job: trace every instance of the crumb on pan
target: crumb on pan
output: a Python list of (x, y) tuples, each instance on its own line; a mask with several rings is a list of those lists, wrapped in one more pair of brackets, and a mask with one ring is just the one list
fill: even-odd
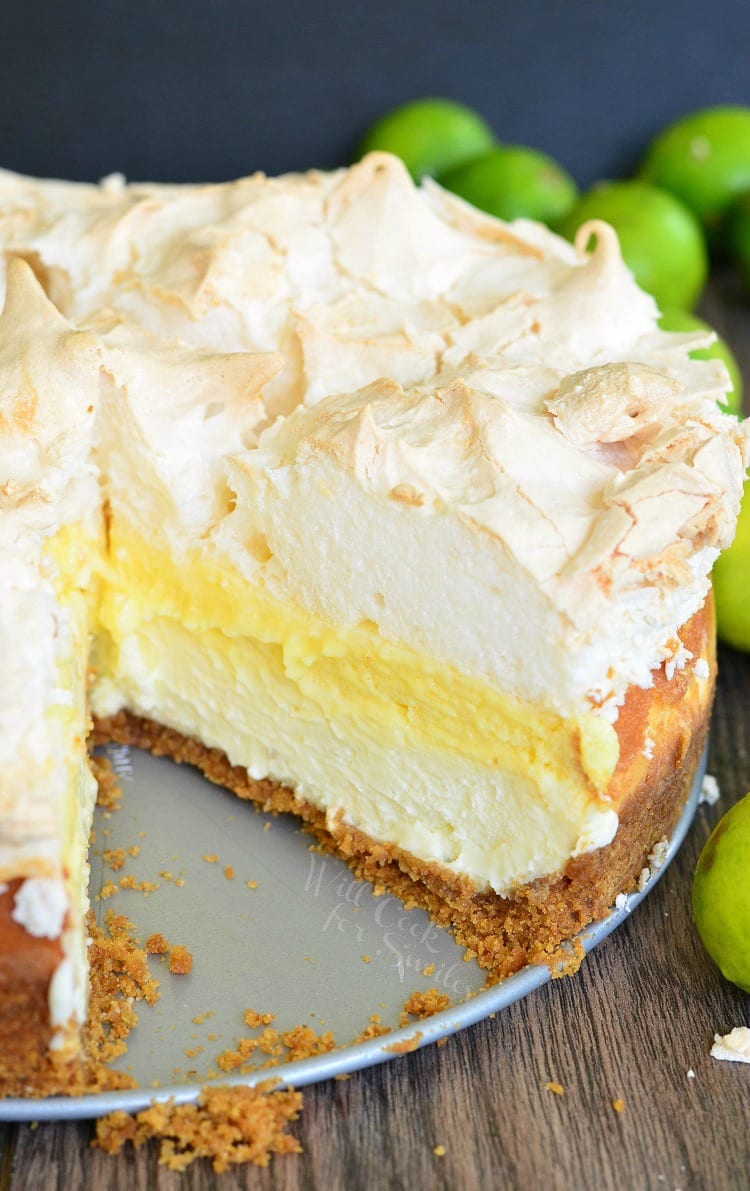
[(402, 1027), (408, 1025), (410, 1017), (416, 1017), (421, 1020), (425, 1019), (446, 1009), (452, 1004), (451, 999), (446, 993), (442, 993), (434, 987), (424, 991), (417, 990), (411, 994), (404, 1004), (404, 1008), (400, 1016), (400, 1023)]
[(108, 758), (102, 755), (92, 754), (89, 759), (92, 773), (97, 783), (98, 788), (97, 799), (97, 805), (105, 810), (112, 811), (119, 809), (122, 792), (110, 762)]
[(153, 892), (157, 891), (160, 887), (159, 883), (148, 881), (137, 881), (134, 876), (130, 875), (119, 877), (119, 886), (124, 889), (128, 889), (139, 892), (146, 896)]
[(126, 855), (124, 847), (114, 849), (105, 849), (102, 853), (102, 860), (113, 872), (117, 872), (122, 869), (125, 863)]
[(167, 941), (161, 933), (155, 932), (146, 939), (145, 948), (147, 954), (156, 955), (162, 955), (167, 953), (169, 949), (169, 945)]
[(368, 1024), (365, 1028), (353, 1041), (354, 1045), (387, 1034), (391, 1032), (391, 1027), (383, 1024), (380, 1014), (375, 1013), (369, 1017)]
[(171, 974), (182, 975), (188, 974), (192, 971), (193, 961), (193, 956), (184, 945), (179, 944), (172, 947), (170, 954), (168, 967)]
[[(280, 1062), (293, 1062), (326, 1053), (335, 1048), (335, 1038), (331, 1032), (316, 1034), (309, 1026), (300, 1025), (281, 1033), (269, 1025), (275, 1019), (273, 1014), (261, 1014), (249, 1008), (245, 1013), (245, 1023), (251, 1030), (264, 1027), (257, 1038), (240, 1038), (235, 1049), (229, 1048), (217, 1056), (217, 1063), (222, 1071), (242, 1070), (243, 1072), (276, 1065)], [(256, 1056), (268, 1056), (270, 1061), (249, 1061)]]
[(249, 1029), (257, 1029), (263, 1026), (269, 1026), (275, 1019), (275, 1015), (270, 1013), (259, 1013), (252, 1009), (247, 1009), (244, 1014), (244, 1020)]

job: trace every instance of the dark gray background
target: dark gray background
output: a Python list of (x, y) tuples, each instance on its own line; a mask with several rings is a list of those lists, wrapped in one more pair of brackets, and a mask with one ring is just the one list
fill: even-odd
[(401, 101), (428, 94), (451, 96), (479, 108), (502, 140), (534, 145), (554, 154), (583, 184), (632, 169), (652, 133), (682, 112), (716, 102), (750, 102), (750, 3), (746, 0), (645, 0), (494, 3), (453, 0), (274, 0), (103, 0), (99, 3), (5, 0), (0, 5), (0, 165), (30, 173), (93, 179), (118, 168), (132, 177), (171, 180), (219, 179), (262, 169), (269, 172), (345, 163), (371, 119)]

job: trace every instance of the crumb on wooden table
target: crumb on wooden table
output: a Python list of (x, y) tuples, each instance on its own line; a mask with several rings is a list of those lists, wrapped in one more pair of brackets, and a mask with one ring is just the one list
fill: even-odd
[(302, 1105), (301, 1094), (291, 1089), (273, 1090), (272, 1080), (256, 1087), (204, 1087), (196, 1104), (176, 1105), (171, 1101), (155, 1104), (134, 1116), (121, 1111), (109, 1114), (97, 1123), (96, 1137), (92, 1144), (111, 1154), (118, 1154), (129, 1141), (137, 1149), (150, 1139), (158, 1139), (160, 1143), (159, 1163), (179, 1172), (199, 1158), (208, 1158), (217, 1174), (233, 1165), (249, 1163), (265, 1167), (273, 1154), (300, 1153), (300, 1143), (287, 1132), (289, 1124), (298, 1118)]
[(563, 1086), (557, 1081), (550, 1081), (545, 1084), (545, 1089), (560, 1097), (564, 1096), (565, 1090)]
[(614, 1111), (618, 1114), (622, 1114), (624, 1110), (625, 1106), (625, 1101), (621, 1098), (617, 1098), (612, 1101), (612, 1107)]

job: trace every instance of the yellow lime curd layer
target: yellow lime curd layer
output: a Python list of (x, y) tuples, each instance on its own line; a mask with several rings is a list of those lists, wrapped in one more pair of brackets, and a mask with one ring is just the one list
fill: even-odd
[(372, 624), (338, 627), (273, 597), (261, 583), (249, 583), (233, 570), (196, 552), (178, 560), (115, 524), (100, 597), (99, 679), (92, 698), (95, 711), (105, 715), (124, 706), (219, 748), (256, 778), (269, 777), (292, 784), (300, 795), (324, 809), (332, 820), (340, 816), (374, 837), (394, 842), (424, 859), (437, 860), (500, 892), (522, 881), (559, 870), (571, 856), (609, 842), (618, 823), (604, 793), (618, 758), (617, 736), (610, 724), (590, 712), (571, 720), (527, 704), (414, 649), (384, 640)]

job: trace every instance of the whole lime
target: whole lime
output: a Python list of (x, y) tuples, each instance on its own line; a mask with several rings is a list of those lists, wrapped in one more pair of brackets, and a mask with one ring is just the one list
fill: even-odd
[(682, 200), (700, 221), (715, 243), (720, 239), (725, 216), (732, 201), (737, 194), (750, 188), (750, 107), (720, 106), (693, 112), (672, 123), (658, 135), (650, 145), (640, 169), (640, 177), (671, 192)]
[(728, 251), (738, 269), (746, 291), (750, 294), (750, 190), (739, 195), (729, 210), (727, 217), (727, 231), (726, 236)]
[(490, 127), (480, 115), (464, 105), (446, 99), (426, 98), (405, 104), (384, 115), (371, 126), (358, 147), (357, 158), (375, 150), (390, 152), (401, 158), (416, 181), (427, 175), (434, 176), (484, 152), (495, 144), (495, 137)]
[(731, 546), (720, 555), (714, 566), (712, 578), (716, 605), (717, 631), (722, 640), (740, 650), (750, 651), (750, 481), (746, 481), (740, 514), (735, 538)]
[(677, 198), (657, 188), (635, 180), (599, 184), (583, 195), (566, 217), (556, 225), (558, 230), (572, 241), (579, 226), (589, 219), (601, 219), (611, 224), (618, 234), (623, 257), (641, 287), (654, 296), (660, 309), (692, 309), (702, 291), (707, 273), (707, 252), (701, 228), (692, 214)]
[(439, 175), (440, 184), (479, 208), (504, 220), (527, 218), (551, 223), (566, 215), (578, 198), (578, 189), (570, 175), (550, 157), (539, 151), (527, 147), (498, 145), (484, 153)]
[[(719, 336), (710, 347), (696, 349), (690, 352), (691, 358), (702, 360), (717, 359), (722, 361), (727, 369), (733, 389), (726, 395), (724, 401), (720, 403), (722, 410), (739, 415), (742, 407), (743, 381), (739, 366), (732, 352), (724, 340)], [(658, 325), (666, 332), (694, 332), (702, 331), (709, 332), (713, 330), (710, 325), (691, 313), (681, 310), (671, 310), (662, 312)]]
[(692, 900), (694, 920), (704, 946), (725, 977), (746, 991), (750, 991), (750, 793), (725, 814), (713, 831), (700, 856), (693, 881)]

